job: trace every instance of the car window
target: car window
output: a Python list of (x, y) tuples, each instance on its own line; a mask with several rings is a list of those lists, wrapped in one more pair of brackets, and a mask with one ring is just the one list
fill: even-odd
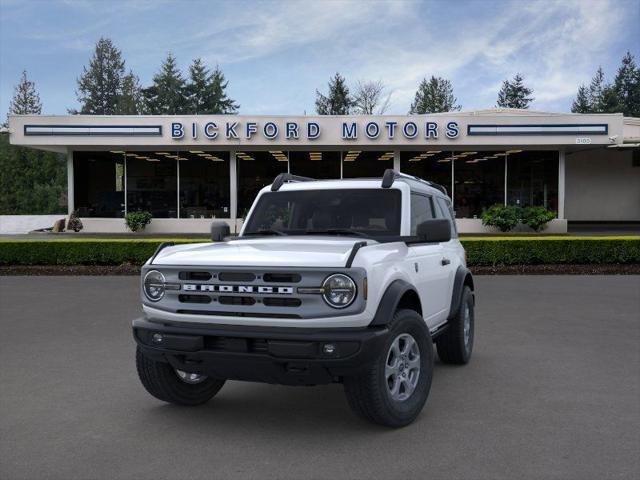
[(435, 218), (431, 196), (421, 195), (423, 194), (411, 193), (411, 224), (410, 235), (417, 235), (417, 226), (424, 221)]
[(350, 231), (369, 236), (391, 236), (400, 234), (401, 194), (398, 189), (336, 189), (332, 190), (283, 191), (263, 193), (248, 221), (243, 235), (258, 234), (265, 231), (276, 232), (280, 234), (297, 235), (329, 233), (333, 231)]
[(452, 207), (450, 202), (442, 198), (437, 198), (437, 205), (438, 205), (441, 218), (445, 218), (449, 220), (451, 228), (451, 234), (452, 238), (457, 238), (457, 232), (455, 220)]

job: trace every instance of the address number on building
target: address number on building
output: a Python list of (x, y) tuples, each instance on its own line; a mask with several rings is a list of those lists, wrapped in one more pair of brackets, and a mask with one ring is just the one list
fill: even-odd
[(578, 144), (590, 144), (592, 143), (592, 139), (588, 137), (577, 137), (575, 143)]

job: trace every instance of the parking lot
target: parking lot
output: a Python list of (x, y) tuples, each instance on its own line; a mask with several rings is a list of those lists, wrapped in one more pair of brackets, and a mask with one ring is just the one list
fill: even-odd
[(507, 276), (477, 278), (476, 346), (471, 364), (462, 368), (436, 364), (430, 398), (417, 422), (401, 430), (390, 430), (365, 423), (350, 412), (340, 385), (316, 387), (290, 387), (228, 382), (219, 395), (204, 407), (182, 408), (166, 405), (149, 396), (137, 380), (129, 321), (140, 313), (137, 277), (0, 277), (0, 478), (111, 479), (287, 478), (448, 479), (550, 478), (577, 479), (639, 478), (640, 468), (640, 276)]

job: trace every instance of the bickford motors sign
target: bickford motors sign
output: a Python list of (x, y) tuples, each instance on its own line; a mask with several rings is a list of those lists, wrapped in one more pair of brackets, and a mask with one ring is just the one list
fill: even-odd
[[(296, 121), (286, 121), (282, 122), (268, 121), (263, 123), (255, 121), (228, 121), (224, 122), (206, 121), (179, 122), (171, 122), (171, 138), (175, 140), (205, 138), (212, 141), (221, 138), (228, 140), (252, 139), (257, 136), (267, 140), (297, 140), (303, 138), (311, 141), (321, 138), (323, 132), (320, 123), (313, 121), (302, 122)], [(418, 138), (431, 139), (437, 139), (443, 136), (449, 139), (455, 139), (460, 135), (460, 129), (458, 123), (454, 121), (449, 121), (442, 125), (434, 121), (420, 121), (408, 120), (400, 122), (399, 121), (369, 121), (362, 123), (354, 121), (346, 121), (336, 122), (335, 126), (340, 129), (339, 136), (342, 140), (356, 140), (364, 136), (372, 141), (381, 138), (392, 140), (401, 137), (409, 140)]]

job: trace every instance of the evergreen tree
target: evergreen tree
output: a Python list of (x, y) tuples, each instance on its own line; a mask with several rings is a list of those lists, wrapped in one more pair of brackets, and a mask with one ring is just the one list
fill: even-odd
[(503, 82), (502, 87), (498, 94), (497, 106), (504, 108), (527, 109), (534, 98), (530, 96), (533, 92), (533, 90), (525, 86), (523, 81), (524, 79), (520, 74), (516, 74), (512, 81), (506, 80)]
[(604, 112), (604, 100), (603, 98), (606, 87), (607, 87), (603, 70), (600, 65), (597, 70), (589, 85), (589, 100), (591, 113), (600, 113)]
[(118, 100), (121, 94), (122, 82), (125, 75), (125, 63), (120, 52), (109, 38), (100, 38), (96, 45), (95, 50), (88, 67), (83, 67), (83, 73), (77, 81), (78, 85), (77, 98), (81, 105), (80, 113), (85, 114), (112, 115), (117, 113)]
[(240, 106), (236, 102), (227, 96), (226, 91), (228, 84), (222, 71), (221, 71), (217, 65), (208, 82), (208, 89), (210, 93), (209, 106), (207, 113), (218, 114), (236, 114)]
[(581, 85), (578, 90), (576, 98), (572, 103), (571, 112), (574, 113), (591, 113), (591, 105), (590, 101), (589, 92), (585, 86)]
[(14, 95), (10, 103), (9, 109), (9, 113), (18, 115), (33, 114), (41, 114), (42, 108), (41, 102), (33, 81), (28, 80), (26, 70), (23, 70), (19, 84), (14, 88)]
[(166, 114), (170, 115), (187, 113), (189, 109), (185, 89), (186, 85), (181, 73), (177, 66), (175, 57), (169, 53), (163, 63), (159, 72), (153, 78), (153, 82), (152, 86), (142, 91), (145, 97), (147, 110), (152, 114)]
[(450, 81), (440, 77), (431, 76), (429, 80), (425, 78), (421, 81), (410, 109), (409, 114), (422, 114), (442, 112), (456, 111), (460, 110), (461, 106), (456, 104), (457, 100), (453, 93), (453, 88)]
[(239, 107), (233, 100), (228, 98), (226, 94), (226, 90), (228, 83), (225, 79), (224, 74), (217, 65), (211, 74), (204, 64), (201, 59), (195, 59), (189, 69), (190, 78), (186, 88), (186, 94), (190, 113), (197, 114), (232, 114), (236, 113)]
[(144, 100), (138, 77), (130, 71), (130, 72), (122, 78), (121, 92), (117, 100), (116, 110), (117, 114), (128, 115), (136, 115), (144, 113)]
[(350, 113), (355, 102), (351, 97), (345, 79), (337, 72), (334, 77), (329, 80), (329, 91), (327, 97), (316, 89), (316, 110), (319, 115), (346, 115)]
[(640, 117), (640, 70), (636, 65), (633, 55), (629, 52), (623, 57), (621, 65), (618, 70), (613, 86), (624, 116), (629, 116)]
[(200, 58), (195, 58), (189, 68), (189, 81), (185, 89), (191, 115), (192, 114), (211, 113), (206, 111), (208, 106), (208, 86), (210, 74), (208, 70)]

